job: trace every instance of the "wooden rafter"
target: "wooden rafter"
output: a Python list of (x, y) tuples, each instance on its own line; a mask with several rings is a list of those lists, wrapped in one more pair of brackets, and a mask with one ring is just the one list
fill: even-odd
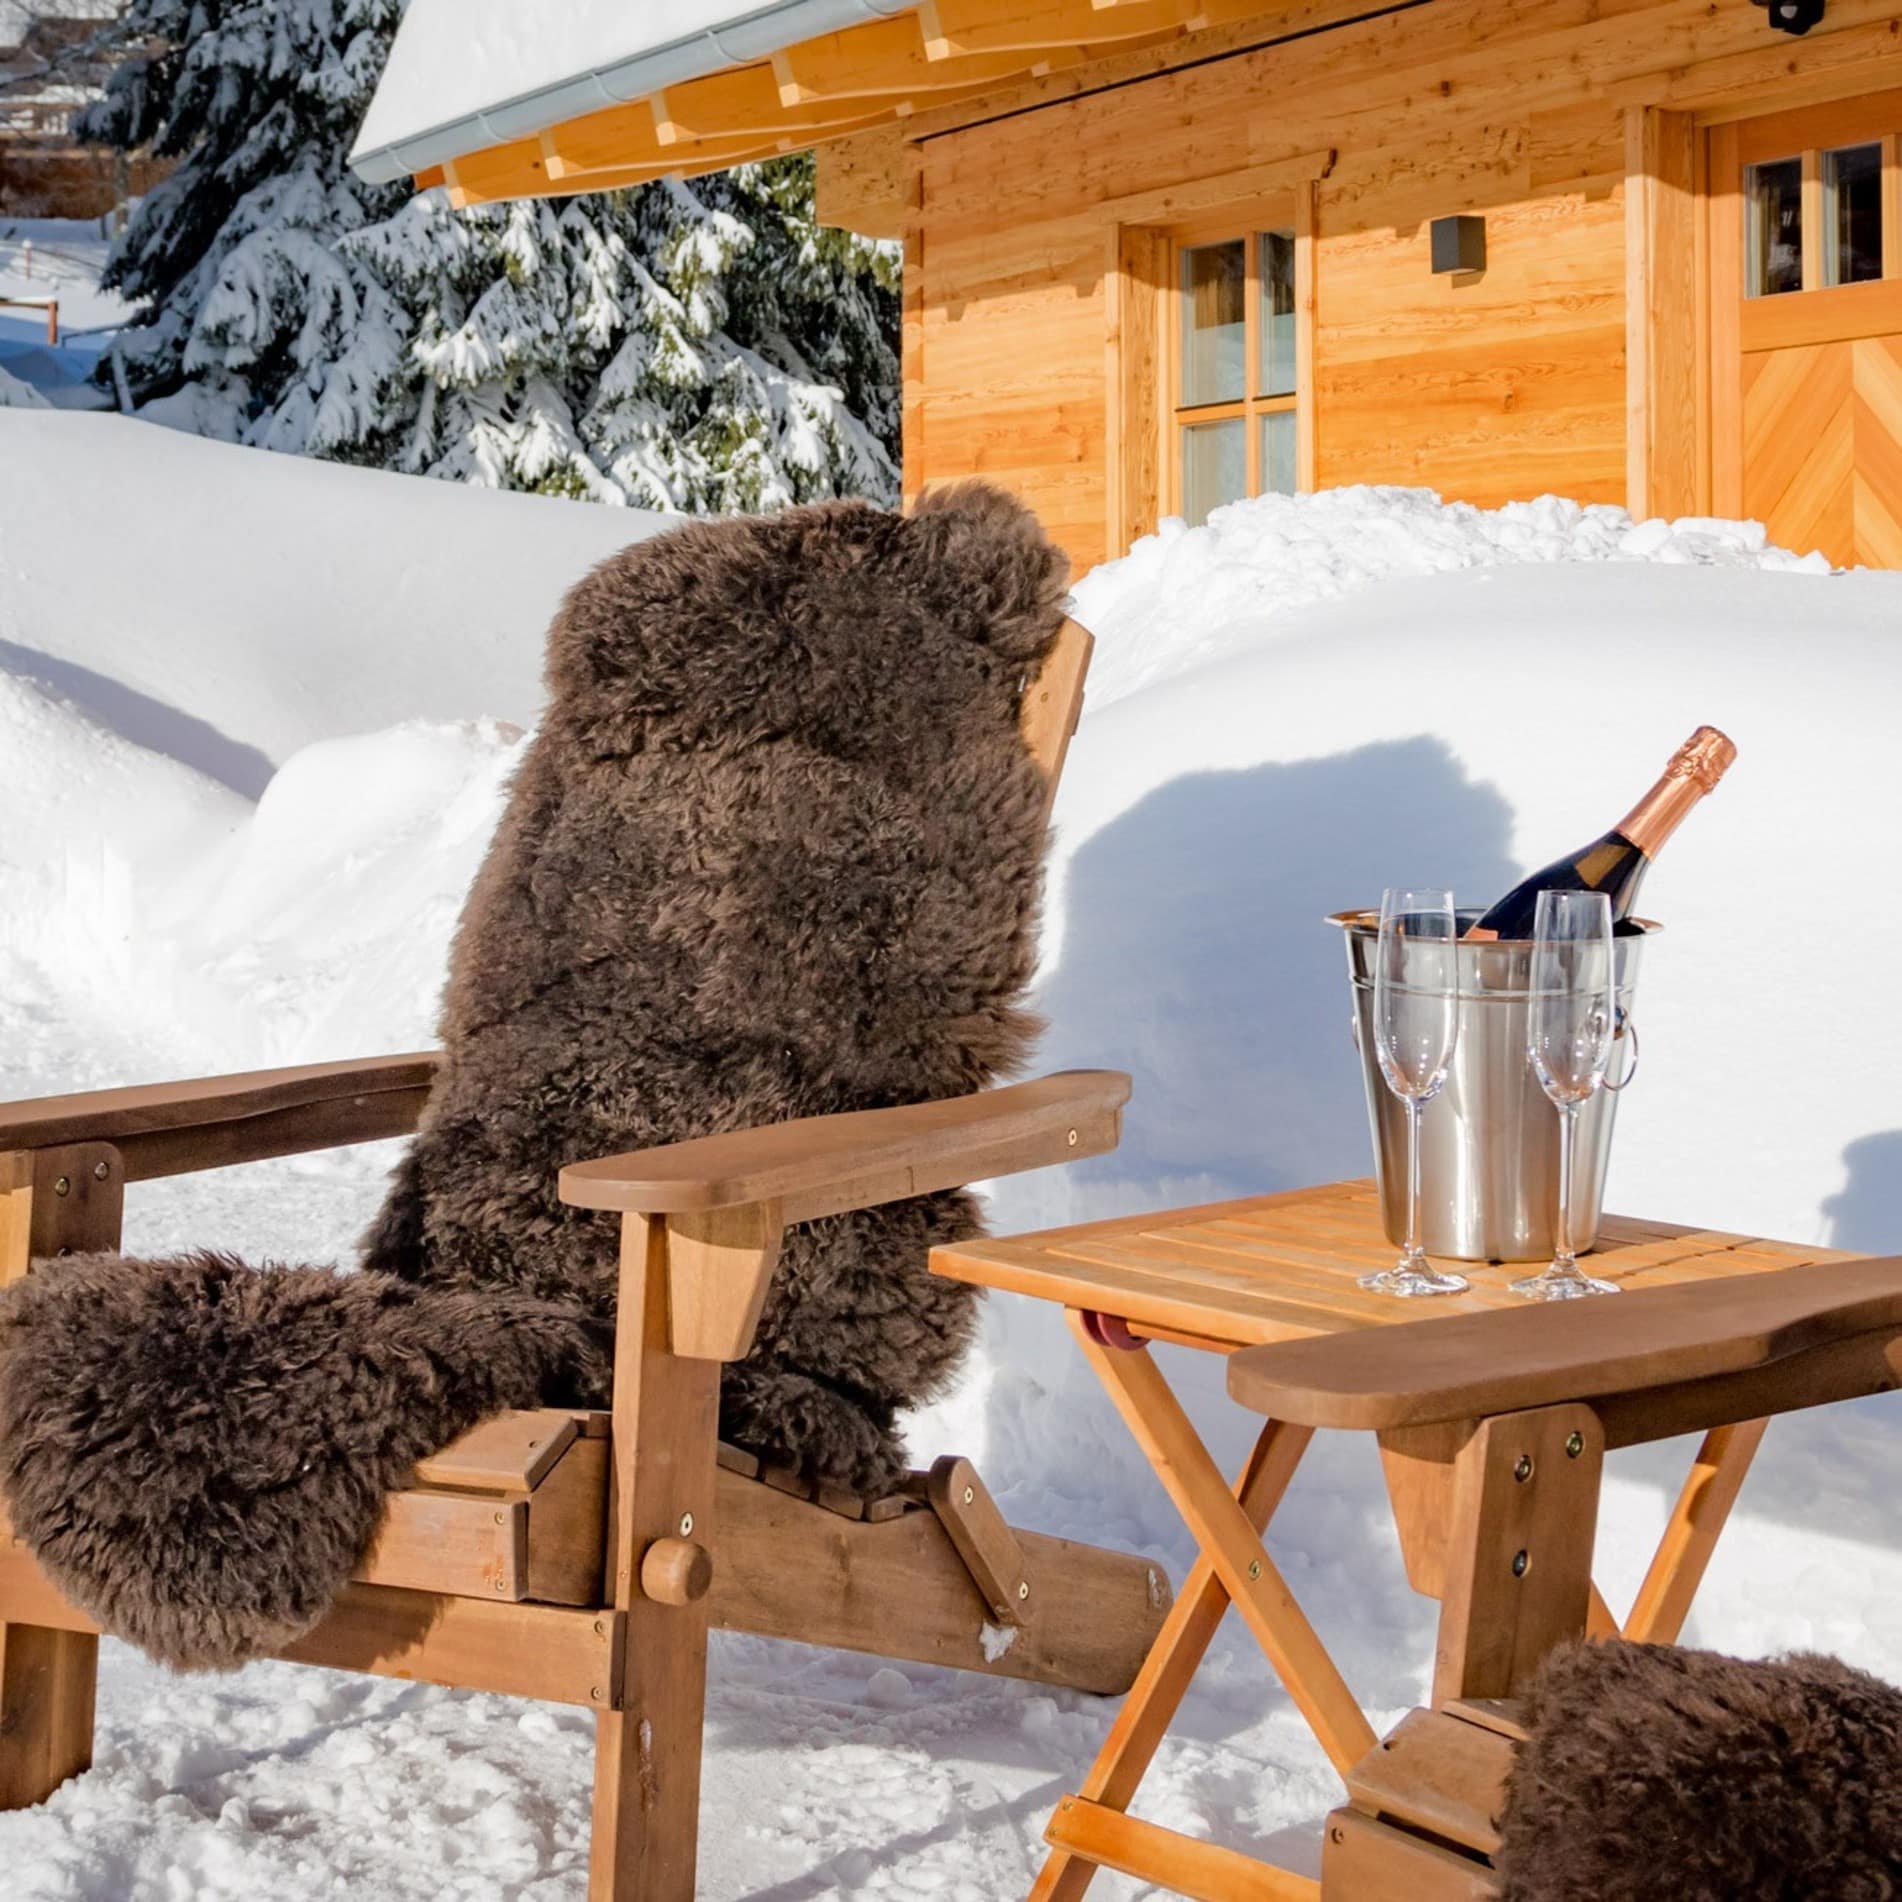
[(866, 100), (852, 99), (828, 102), (822, 98), (786, 107), (769, 64), (761, 64), (701, 78), (654, 94), (648, 102), (660, 144), (667, 148), (715, 139), (764, 135), (799, 136), (804, 143), (865, 122), (868, 116), (899, 109), (903, 101), (890, 97), (874, 103), (868, 115)]
[(773, 54), (771, 62), (782, 105), (793, 107), (823, 100), (912, 97), (1037, 75), (1086, 58), (1085, 48), (1052, 49), (1050, 56), (1030, 58), (1015, 52), (936, 60), (926, 58), (925, 38), (919, 14), (911, 12), (815, 38)]
[(1207, 9), (1201, 0), (1129, 0), (1112, 8), (1098, 8), (1089, 0), (1021, 0), (1020, 4), (1000, 5), (997, 0), (924, 0), (919, 10), (927, 58), (935, 62), (983, 55), (1034, 54), (1107, 45), (1162, 34), (1178, 34), (1203, 24)]
[(618, 166), (601, 166), (552, 177), (538, 141), (518, 141), (446, 163), (429, 182), (445, 184), (456, 208), (530, 198), (555, 198), (638, 186), (666, 176), (694, 176), (727, 169), (749, 160), (776, 157), (781, 148), (771, 144), (728, 153), (687, 152), (668, 159)]
[(458, 206), (629, 187), (662, 177), (695, 175), (789, 152), (930, 112), (933, 118), (1003, 87), (1050, 77), (1117, 52), (1174, 41), (1191, 31), (1261, 13), (1266, 0), (927, 0), (915, 11), (824, 35), (776, 53), (769, 60), (687, 81), (639, 100), (563, 121), (533, 136), (476, 151), (417, 176), (418, 187), (445, 184)]

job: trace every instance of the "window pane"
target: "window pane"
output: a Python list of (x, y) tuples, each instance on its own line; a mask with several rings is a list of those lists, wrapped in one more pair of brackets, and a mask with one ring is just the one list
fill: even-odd
[(1882, 276), (1881, 233), (1881, 144), (1871, 143), (1823, 152), (1825, 284), (1831, 286), (1868, 281)]
[(1240, 416), (1216, 422), (1184, 426), (1181, 435), (1183, 513), (1191, 527), (1201, 525), (1215, 507), (1246, 496), (1246, 422)]
[(1242, 399), (1244, 392), (1246, 253), (1242, 239), (1186, 249), (1182, 258), (1182, 350), (1180, 406)]
[(1291, 230), (1268, 231), (1259, 235), (1258, 271), (1261, 301), (1259, 332), (1260, 352), (1258, 395), (1280, 395), (1293, 393), (1296, 387), (1294, 293), (1294, 236)]
[(1295, 414), (1292, 410), (1267, 413), (1257, 417), (1260, 431), (1259, 452), (1261, 488), (1262, 493), (1294, 494), (1297, 486), (1295, 459)]
[(1745, 177), (1747, 233), (1746, 296), (1777, 295), (1802, 289), (1801, 160), (1794, 158), (1748, 166)]

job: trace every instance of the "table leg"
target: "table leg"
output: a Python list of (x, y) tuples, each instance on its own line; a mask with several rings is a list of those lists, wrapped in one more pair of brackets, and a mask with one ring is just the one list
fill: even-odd
[[(1124, 1812), (1133, 1798), (1229, 1606), (1229, 1596), (1210, 1562), (1201, 1557), (1192, 1569), (1078, 1794), (1100, 1806)], [(1311, 1429), (1270, 1421), (1262, 1433), (1234, 1492), (1241, 1509), (1257, 1533), (1263, 1530), (1277, 1508), (1311, 1438)], [(1031, 1892), (1031, 1902), (1079, 1902), (1099, 1866), (1059, 1847), (1049, 1855)]]
[(1238, 1610), (1335, 1766), (1343, 1774), (1373, 1748), (1377, 1739), (1360, 1708), (1145, 1347), (1131, 1351), (1104, 1347), (1092, 1337), (1078, 1313), (1068, 1315), (1072, 1330)]
[(1633, 1642), (1675, 1643), (1769, 1422), (1760, 1419), (1717, 1428), (1706, 1435), (1622, 1633)]

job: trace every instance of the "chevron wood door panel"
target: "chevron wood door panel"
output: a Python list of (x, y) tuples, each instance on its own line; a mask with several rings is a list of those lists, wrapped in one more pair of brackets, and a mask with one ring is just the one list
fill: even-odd
[(1712, 129), (1708, 150), (1712, 502), (1718, 512), (1762, 520), (1772, 541), (1800, 552), (1819, 550), (1835, 564), (1902, 568), (1902, 153), (1902, 94), (1886, 94)]

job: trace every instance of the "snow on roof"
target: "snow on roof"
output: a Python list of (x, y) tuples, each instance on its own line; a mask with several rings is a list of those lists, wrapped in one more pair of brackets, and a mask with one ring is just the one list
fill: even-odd
[(800, 41), (913, 9), (918, 0), (678, 0), (451, 0), (412, 0), (350, 159), (353, 169), (370, 183), (388, 182), (483, 148), (528, 136), (563, 120), (649, 95), (669, 85), (761, 60)]

